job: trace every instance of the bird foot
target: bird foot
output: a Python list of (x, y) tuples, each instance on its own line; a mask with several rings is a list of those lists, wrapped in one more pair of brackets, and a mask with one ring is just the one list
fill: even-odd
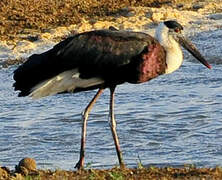
[(79, 169), (77, 170), (84, 169), (83, 164), (79, 159), (78, 163), (76, 163), (75, 168)]
[(123, 163), (120, 164), (120, 169), (126, 169), (126, 165)]

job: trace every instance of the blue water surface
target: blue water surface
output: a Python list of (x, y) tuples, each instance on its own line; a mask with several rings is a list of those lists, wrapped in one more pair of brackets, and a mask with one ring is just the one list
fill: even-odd
[[(221, 93), (222, 89), (222, 66), (214, 63), (212, 71), (199, 64), (191, 62), (186, 62), (179, 70), (172, 74), (161, 76), (149, 82), (142, 84), (126, 84), (118, 86), (116, 93), (115, 104), (115, 112), (117, 123), (117, 129), (125, 162), (130, 167), (135, 167), (140, 159), (143, 165), (172, 166), (181, 166), (185, 164), (194, 164), (198, 166), (211, 167), (222, 165), (222, 97)], [(1, 79), (0, 94), (0, 165), (14, 167), (23, 157), (33, 157), (37, 162), (38, 168), (53, 168), (72, 169), (78, 160), (79, 156), (81, 125), (81, 113), (96, 91), (92, 91), (75, 94), (62, 94), (45, 98), (38, 100), (32, 100), (28, 97), (22, 98), (17, 97), (17, 92), (14, 92), (12, 86), (13, 82), (12, 77), (13, 70), (17, 67), (13, 66), (6, 69), (0, 69), (0, 75)], [(107, 122), (108, 118), (109, 91), (107, 89), (96, 104), (89, 117), (87, 133), (86, 152), (86, 162), (92, 167), (102, 168), (111, 167), (118, 164), (118, 162), (109, 126)]]
[[(209, 167), (222, 166), (222, 57), (222, 48), (216, 44), (221, 41), (222, 31), (218, 30), (209, 32), (202, 32), (191, 38), (211, 63), (214, 69), (209, 70), (185, 52), (185, 61), (181, 68), (172, 74), (161, 76), (144, 84), (126, 84), (118, 86), (115, 97), (115, 112), (117, 124), (117, 130), (125, 162), (130, 167), (135, 167), (140, 160), (145, 167), (150, 165), (163, 166), (182, 166), (186, 164), (193, 164), (200, 167)], [(18, 92), (13, 91), (12, 86), (13, 82), (12, 75), (17, 66), (11, 66), (0, 71), (0, 165), (12, 168), (24, 157), (33, 157), (37, 162), (38, 168), (50, 168), (73, 169), (79, 158), (79, 153), (81, 133), (81, 113), (97, 91), (91, 91), (74, 94), (61, 94), (37, 100), (33, 100), (27, 97), (17, 97)], [(94, 107), (89, 117), (87, 131), (86, 154), (86, 164), (94, 168), (106, 168), (118, 165), (118, 161), (108, 122), (109, 90), (106, 90)]]

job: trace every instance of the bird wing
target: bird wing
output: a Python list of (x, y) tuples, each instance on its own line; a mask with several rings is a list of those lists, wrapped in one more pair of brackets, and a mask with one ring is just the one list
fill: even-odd
[(93, 31), (85, 33), (79, 35), (74, 37), (68, 44), (57, 53), (58, 56), (61, 61), (60, 62), (65, 69), (75, 68), (79, 68), (79, 71), (82, 73), (81, 76), (87, 78), (87, 77), (104, 75), (107, 71), (110, 72), (110, 70), (115, 70), (122, 66), (129, 64), (134, 59), (132, 58), (139, 55), (153, 38), (148, 35), (143, 33), (139, 33), (122, 31), (117, 31), (102, 30), (98, 31)]
[(120, 69), (123, 67), (128, 67), (129, 64), (133, 64), (134, 61), (139, 60), (136, 57), (140, 55), (147, 46), (155, 40), (150, 36), (148, 34), (135, 32), (104, 30), (99, 30), (97, 31), (92, 31), (78, 34), (59, 43), (50, 50), (41, 54), (35, 54), (29, 57), (27, 61), (16, 70), (14, 72), (14, 78), (16, 82), (14, 84), (15, 90), (21, 90), (20, 96), (28, 95), (32, 87), (39, 83), (55, 76), (63, 72), (74, 69), (78, 69), (81, 77), (86, 79), (88, 78), (97, 77), (105, 79), (116, 79), (120, 78), (114, 75), (119, 73)]

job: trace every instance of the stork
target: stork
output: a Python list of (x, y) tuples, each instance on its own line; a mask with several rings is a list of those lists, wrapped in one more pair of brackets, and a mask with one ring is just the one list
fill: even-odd
[(81, 170), (84, 166), (85, 147), (86, 137), (86, 128), (88, 116), (92, 108), (96, 101), (106, 88), (110, 88), (109, 122), (120, 166), (124, 168), (124, 164), (116, 130), (116, 122), (114, 116), (114, 92), (117, 85), (127, 82), (136, 84), (148, 81), (160, 75), (171, 73), (179, 68), (183, 61), (183, 55), (180, 44), (186, 49), (197, 59), (208, 68), (212, 68), (193, 44), (182, 35), (183, 26), (174, 20), (169, 21), (161, 22), (157, 27), (155, 34), (155, 38), (145, 33), (141, 32), (120, 31), (116, 29), (111, 28), (107, 30), (97, 30), (80, 33), (68, 38), (54, 46), (53, 48), (41, 54), (34, 54), (29, 57), (28, 60), (14, 71), (14, 85), (15, 90), (20, 90), (19, 96), (29, 96), (34, 99), (36, 99), (60, 93), (75, 93), (90, 90), (97, 89), (99, 90), (82, 113), (82, 128), (80, 154), (79, 160), (75, 167)]

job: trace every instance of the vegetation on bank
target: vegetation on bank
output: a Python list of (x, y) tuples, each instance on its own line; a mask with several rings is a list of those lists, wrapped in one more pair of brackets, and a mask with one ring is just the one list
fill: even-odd
[(2, 180), (6, 179), (21, 180), (57, 180), (70, 179), (75, 180), (73, 179), (84, 180), (152, 180), (156, 179), (163, 180), (176, 180), (174, 179), (181, 180), (217, 180), (222, 179), (222, 168), (218, 167), (214, 168), (197, 168), (194, 166), (186, 166), (182, 168), (178, 168), (166, 167), (162, 168), (154, 167), (145, 168), (141, 166), (137, 168), (131, 169), (125, 168), (127, 169), (121, 169), (116, 167), (111, 169), (103, 170), (105, 169), (92, 169), (76, 171), (54, 170), (37, 170), (37, 173), (32, 173), (24, 175), (25, 174), (17, 173), (3, 172), (0, 167), (0, 179)]

